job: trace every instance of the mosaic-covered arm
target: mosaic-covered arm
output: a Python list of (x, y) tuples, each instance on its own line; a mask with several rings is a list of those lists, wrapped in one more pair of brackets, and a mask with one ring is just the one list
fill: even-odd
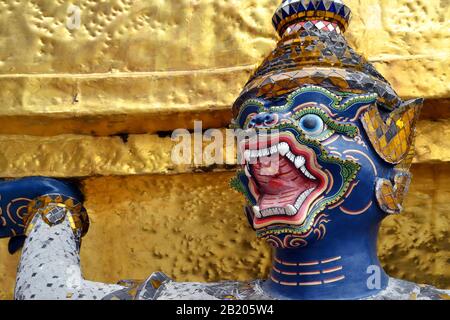
[(87, 215), (82, 205), (82, 195), (75, 186), (65, 182), (46, 178), (28, 178), (0, 183), (1, 204), (0, 219), (0, 237), (12, 237), (10, 241), (10, 252), (14, 251), (22, 244), (20, 239), (25, 239), (20, 262), (17, 273), (15, 293), (15, 299), (101, 299), (114, 291), (125, 289), (121, 286), (93, 282), (83, 279), (80, 266), (80, 248), (81, 238), (87, 231), (89, 225)]
[(25, 243), (17, 273), (15, 294), (15, 298), (20, 300), (27, 299), (71, 299), (78, 300), (85, 299), (92, 300), (101, 299), (108, 294), (124, 288), (117, 285), (112, 285), (88, 281), (83, 279), (80, 266), (79, 247), (80, 238), (73, 231), (68, 216), (64, 217), (62, 222), (52, 226), (45, 222), (42, 216), (37, 214), (34, 218)]

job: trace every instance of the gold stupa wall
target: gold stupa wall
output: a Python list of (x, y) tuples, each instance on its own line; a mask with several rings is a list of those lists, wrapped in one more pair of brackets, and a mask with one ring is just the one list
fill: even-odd
[[(170, 160), (171, 147), (170, 132), (177, 128), (193, 128), (193, 120), (203, 120), (203, 128), (225, 128), (231, 118), (230, 107), (252, 70), (275, 46), (276, 40), (270, 17), (281, 0), (165, 0), (54, 1), (2, 0), (0, 4), (0, 177), (9, 178), (37, 175), (80, 179), (87, 198), (86, 205), (93, 225), (82, 246), (82, 264), (86, 279), (113, 282), (125, 278), (141, 279), (160, 269), (177, 280), (190, 281), (213, 281), (221, 279), (247, 279), (265, 276), (269, 268), (270, 251), (247, 226), (242, 211), (243, 199), (227, 186), (233, 174), (232, 166), (174, 166)], [(383, 264), (390, 275), (450, 289), (450, 246), (449, 242), (450, 204), (450, 22), (450, 2), (437, 0), (347, 0), (354, 17), (346, 36), (354, 48), (372, 61), (403, 98), (424, 96), (427, 100), (419, 128), (416, 158), (412, 169), (414, 178), (403, 215), (388, 218), (383, 225), (379, 247)], [(8, 256), (6, 240), (0, 240), (0, 299), (11, 298), (19, 255)], [(68, 10), (70, 3), (79, 7), (81, 15), (79, 28), (68, 28), (67, 20), (72, 14)]]

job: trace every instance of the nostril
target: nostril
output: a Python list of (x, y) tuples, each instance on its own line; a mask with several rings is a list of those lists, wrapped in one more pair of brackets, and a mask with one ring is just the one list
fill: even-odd
[(263, 123), (264, 121), (264, 120), (259, 114), (254, 120), (257, 125), (258, 123), (258, 125)]
[(254, 118), (250, 121), (250, 125), (251, 124), (259, 126), (262, 125), (266, 125), (270, 124), (274, 121), (275, 117), (274, 114), (268, 113), (262, 113), (254, 116)]

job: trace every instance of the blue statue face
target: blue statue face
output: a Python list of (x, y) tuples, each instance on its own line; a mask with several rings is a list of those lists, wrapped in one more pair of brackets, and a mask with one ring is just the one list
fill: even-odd
[[(398, 153), (399, 147), (392, 146), (400, 131), (387, 128), (386, 117), (381, 115), (376, 105), (377, 94), (356, 95), (352, 94), (336, 94), (320, 87), (306, 86), (284, 97), (270, 100), (250, 99), (243, 103), (234, 121), (234, 125), (250, 135), (253, 131), (256, 135), (241, 140), (240, 147), (241, 161), (243, 168), (233, 182), (234, 186), (246, 196), (248, 203), (246, 213), (252, 226), (258, 235), (276, 247), (291, 248), (305, 246), (322, 239), (331, 233), (350, 232), (359, 232), (379, 223), (388, 211), (382, 205), (397, 209), (402, 203), (390, 203), (401, 198), (383, 199), (390, 192), (395, 195), (395, 187), (389, 182), (395, 175), (395, 165), (382, 157), (384, 148), (373, 145), (372, 140), (377, 135), (390, 138), (383, 144)], [(408, 179), (397, 179), (399, 192), (409, 180), (409, 175), (401, 174)], [(375, 115), (380, 117), (374, 123)]]

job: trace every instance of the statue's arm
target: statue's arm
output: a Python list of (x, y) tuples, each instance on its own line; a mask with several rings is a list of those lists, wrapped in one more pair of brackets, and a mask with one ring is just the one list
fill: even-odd
[(84, 280), (81, 273), (79, 251), (82, 236), (88, 232), (89, 220), (83, 205), (84, 198), (77, 186), (70, 182), (42, 177), (31, 177), (16, 180), (0, 182), (0, 238), (10, 238), (9, 247), (10, 254), (16, 252), (23, 246), (20, 262), (17, 273), (15, 299), (100, 299), (118, 290), (124, 290), (124, 286), (104, 284)]
[(73, 231), (67, 215), (62, 222), (52, 226), (45, 222), (41, 215), (37, 214), (33, 219), (23, 248), (16, 279), (15, 298), (20, 300), (25, 299), (72, 299), (76, 300), (83, 299), (100, 299), (113, 292), (124, 288), (121, 286), (93, 282), (83, 279), (80, 266), (79, 247), (79, 239)]

